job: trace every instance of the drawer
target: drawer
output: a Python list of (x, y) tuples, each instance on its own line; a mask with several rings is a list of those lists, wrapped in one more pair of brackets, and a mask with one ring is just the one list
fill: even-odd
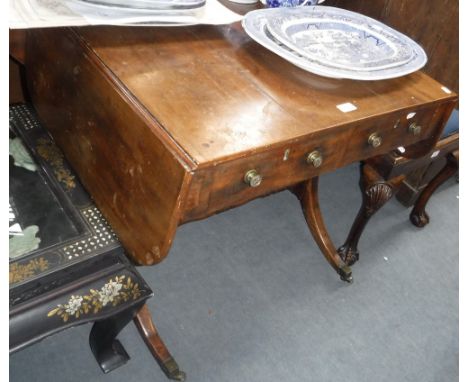
[[(256, 152), (242, 158), (225, 162), (196, 171), (194, 174), (183, 210), (182, 222), (204, 218), (212, 214), (244, 203), (255, 198), (283, 189), (302, 181), (318, 175), (322, 172), (335, 170), (337, 164), (342, 162), (346, 142), (349, 138), (352, 129), (341, 128), (332, 128), (308, 138), (306, 137), (260, 152)], [(262, 177), (259, 186), (253, 187), (246, 182), (245, 176), (250, 170), (254, 170)], [(308, 155), (313, 152), (317, 152), (315, 163), (308, 163)]]
[(431, 139), (437, 139), (445, 122), (446, 112), (448, 104), (442, 104), (429, 107), (419, 108), (396, 112), (360, 123), (356, 123), (350, 138), (347, 143), (342, 165), (346, 165), (355, 161), (363, 160), (378, 155), (382, 155), (400, 147), (406, 147), (421, 141)]
[[(220, 211), (243, 204), (250, 200), (287, 188), (305, 180), (364, 159), (389, 152), (400, 146), (407, 146), (435, 135), (440, 130), (441, 118), (446, 107), (434, 107), (416, 108), (410, 111), (400, 111), (344, 126), (338, 126), (324, 130), (306, 137), (237, 159), (216, 164), (194, 172), (186, 201), (183, 207), (181, 223), (204, 218)], [(306, 160), (311, 152), (316, 152), (315, 162)], [(244, 177), (251, 171), (251, 183)], [(253, 184), (261, 179), (260, 184)]]

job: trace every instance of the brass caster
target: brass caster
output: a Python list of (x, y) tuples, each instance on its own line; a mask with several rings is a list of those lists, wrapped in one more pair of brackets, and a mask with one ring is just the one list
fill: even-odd
[(186, 376), (185, 372), (179, 370), (179, 371), (170, 375), (168, 375), (168, 378), (172, 380), (181, 381), (185, 381), (186, 377)]
[(186, 376), (185, 372), (181, 371), (175, 360), (171, 357), (171, 358), (161, 364), (161, 368), (167, 377), (168, 378), (172, 380), (181, 381), (185, 381), (186, 377)]
[(340, 275), (340, 279), (350, 284), (353, 283), (353, 279), (352, 272), (351, 268), (348, 266), (343, 266), (343, 267), (339, 269), (338, 274)]

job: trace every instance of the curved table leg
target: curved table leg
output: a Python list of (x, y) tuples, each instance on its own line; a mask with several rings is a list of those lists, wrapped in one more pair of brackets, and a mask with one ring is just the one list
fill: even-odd
[(458, 171), (458, 162), (459, 158), (458, 149), (456, 151), (447, 155), (447, 163), (437, 175), (428, 183), (416, 201), (414, 206), (410, 214), (410, 221), (416, 226), (421, 228), (429, 223), (429, 217), (425, 210), (426, 204), (436, 189)]
[(148, 308), (145, 304), (140, 310), (134, 318), (134, 322), (148, 348), (160, 366), (162, 370), (170, 380), (184, 381), (186, 376), (184, 372), (180, 370), (178, 365), (168, 350), (158, 333), (152, 319), (151, 314)]
[(384, 180), (373, 167), (365, 163), (361, 163), (360, 170), (361, 174), (360, 179), (360, 185), (362, 196), (362, 204), (345, 242), (338, 250), (340, 256), (345, 263), (350, 266), (354, 264), (359, 258), (359, 253), (357, 248), (359, 240), (367, 223), (370, 219), (394, 194), (404, 179), (404, 175), (399, 176), (389, 180)]
[(345, 264), (340, 257), (329, 236), (324, 223), (320, 210), (318, 196), (318, 177), (315, 177), (298, 185), (293, 191), (300, 201), (305, 218), (309, 228), (317, 244), (325, 257), (340, 276), (341, 279), (347, 282), (352, 282), (352, 273), (350, 267)]

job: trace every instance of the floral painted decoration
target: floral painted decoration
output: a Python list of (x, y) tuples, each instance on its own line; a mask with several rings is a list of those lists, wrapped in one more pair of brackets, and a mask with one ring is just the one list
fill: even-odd
[(20, 282), (26, 279), (34, 276), (49, 269), (49, 262), (41, 257), (39, 258), (31, 260), (25, 264), (18, 264), (18, 262), (14, 262), (10, 264), (9, 269), (9, 283), (12, 284)]
[(37, 142), (37, 151), (39, 155), (53, 167), (54, 173), (57, 180), (65, 186), (67, 190), (73, 190), (76, 186), (75, 177), (70, 171), (70, 170), (64, 167), (64, 157), (62, 153), (58, 148), (51, 140), (44, 138), (40, 138)]
[(137, 299), (141, 294), (138, 283), (134, 283), (130, 276), (125, 281), (125, 276), (121, 275), (109, 280), (100, 290), (90, 289), (89, 294), (85, 295), (71, 295), (66, 304), (58, 304), (57, 307), (50, 311), (47, 316), (50, 317), (56, 315), (62, 318), (63, 322), (67, 322), (71, 318), (78, 318), (82, 315), (95, 314), (99, 312), (105, 307), (109, 305), (116, 306), (124, 302)]

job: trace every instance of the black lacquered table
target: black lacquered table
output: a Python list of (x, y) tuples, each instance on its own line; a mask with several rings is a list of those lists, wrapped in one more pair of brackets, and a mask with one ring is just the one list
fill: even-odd
[(94, 321), (89, 338), (91, 349), (103, 371), (108, 372), (125, 363), (130, 358), (116, 337), (121, 329), (131, 321), (142, 308), (146, 300), (153, 295), (151, 289), (129, 261), (114, 233), (81, 185), (59, 150), (38, 121), (32, 108), (26, 105), (12, 105), (10, 109), (9, 139), (10, 145), (9, 227), (10, 339), (10, 352), (17, 351), (63, 329)]

